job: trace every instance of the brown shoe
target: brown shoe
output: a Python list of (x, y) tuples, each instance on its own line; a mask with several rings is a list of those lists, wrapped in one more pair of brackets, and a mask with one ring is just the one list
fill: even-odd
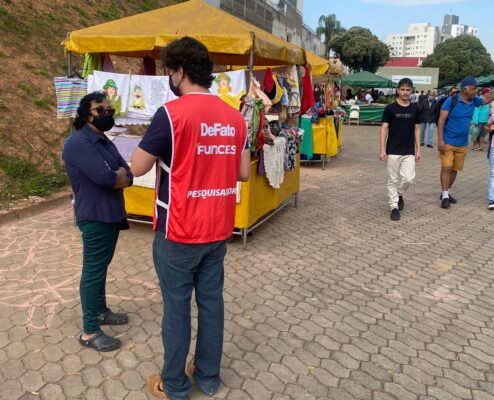
[(148, 377), (146, 383), (147, 383), (147, 387), (150, 394), (160, 399), (165, 400), (169, 400), (169, 397), (164, 393), (161, 379), (160, 374), (153, 374)]
[(194, 358), (193, 360), (192, 358), (186, 366), (186, 370), (185, 372), (188, 377), (192, 382), (194, 379), (193, 374), (194, 376), (195, 369)]

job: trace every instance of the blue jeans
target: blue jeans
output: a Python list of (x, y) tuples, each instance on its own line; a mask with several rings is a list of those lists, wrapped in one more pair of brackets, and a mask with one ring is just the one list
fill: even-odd
[(490, 149), (489, 160), (489, 173), (488, 194), (488, 200), (490, 201), (494, 201), (494, 149), (492, 148)]
[(432, 145), (434, 131), (436, 123), (421, 123), (421, 136), (420, 143), (423, 144), (425, 143), (425, 134), (427, 127), (428, 124), (429, 126), (429, 130), (427, 143), (428, 145)]
[(223, 346), (224, 316), (223, 288), (224, 284), (224, 260), (226, 253), (226, 241), (201, 244), (187, 244), (174, 242), (166, 239), (164, 233), (158, 231), (155, 235), (153, 246), (153, 258), (164, 302), (162, 326), (162, 337), (165, 354), (161, 376), (165, 393), (173, 400), (185, 398), (191, 389), (191, 384), (184, 372), (191, 339), (191, 296), (194, 289), (198, 313), (198, 321), (197, 338), (194, 359), (195, 366), (194, 379), (198, 387), (207, 395), (214, 395), (220, 384), (220, 369)]

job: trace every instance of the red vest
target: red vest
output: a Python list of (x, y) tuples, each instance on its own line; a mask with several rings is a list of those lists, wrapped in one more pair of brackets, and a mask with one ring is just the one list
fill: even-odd
[[(160, 173), (169, 173), (169, 200), (167, 205), (160, 199), (156, 199), (156, 205), (167, 208), (166, 235), (169, 240), (185, 243), (207, 243), (226, 239), (232, 234), (235, 216), (237, 181), (241, 158), (246, 142), (246, 124), (241, 114), (218, 97), (212, 94), (192, 93), (183, 96), (176, 100), (166, 103), (164, 107), (171, 123), (173, 148), (171, 165), (167, 166), (160, 162), (156, 182), (156, 193), (158, 193)], [(157, 212), (155, 208), (155, 230)]]

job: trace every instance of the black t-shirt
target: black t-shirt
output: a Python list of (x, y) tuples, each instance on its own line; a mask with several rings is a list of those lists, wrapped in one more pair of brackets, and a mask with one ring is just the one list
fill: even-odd
[(418, 107), (416, 103), (410, 103), (408, 106), (404, 107), (395, 102), (386, 106), (381, 122), (390, 124), (386, 146), (386, 153), (394, 155), (415, 155), (415, 125), (420, 123), (420, 115)]

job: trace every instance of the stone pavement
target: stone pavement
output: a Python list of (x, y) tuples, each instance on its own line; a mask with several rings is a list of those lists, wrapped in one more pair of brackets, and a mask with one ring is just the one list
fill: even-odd
[[(303, 169), (299, 209), (290, 206), (256, 231), (245, 253), (239, 240), (230, 244), (226, 262), (225, 301), (226, 312), (222, 386), (215, 398), (224, 399), (312, 399), (413, 400), (494, 399), (494, 223), (494, 213), (486, 210), (487, 163), (484, 152), (470, 152), (453, 194), (459, 201), (448, 210), (439, 209), (438, 152), (423, 147), (423, 160), (417, 168), (416, 184), (405, 197), (405, 209), (399, 222), (390, 221), (385, 192), (385, 165), (378, 160), (378, 127), (345, 127), (343, 154), (323, 171), (316, 165)], [(145, 389), (145, 378), (162, 366), (162, 349), (160, 331), (162, 303), (151, 259), (151, 227), (139, 224), (122, 233), (109, 274), (107, 291), (110, 307), (129, 312), (130, 325), (106, 329), (123, 340), (122, 350), (104, 354), (81, 348), (77, 341), (81, 326), (78, 284), (81, 261), (80, 233), (72, 224), (70, 204), (0, 227), (0, 399), (119, 399), (134, 400), (150, 398)], [(195, 390), (191, 399), (204, 398)]]

